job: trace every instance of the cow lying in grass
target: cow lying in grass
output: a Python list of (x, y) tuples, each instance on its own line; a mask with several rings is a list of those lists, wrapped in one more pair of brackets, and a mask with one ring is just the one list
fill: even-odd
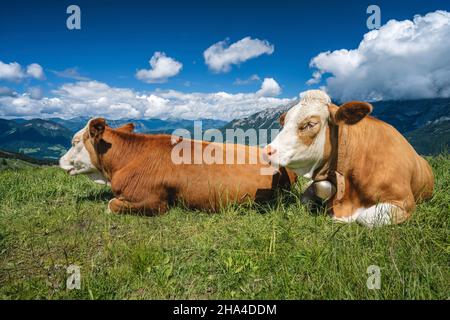
[[(60, 167), (66, 171), (71, 175), (85, 174), (87, 176), (96, 183), (101, 184), (105, 184), (110, 185), (110, 183), (102, 174), (92, 163), (88, 152), (84, 145), (83, 141), (83, 137), (86, 128), (83, 128), (76, 133), (72, 139), (72, 147), (61, 157), (59, 161)], [(133, 132), (134, 126), (131, 122), (121, 127), (113, 129), (117, 131), (128, 132)]]
[(419, 156), (408, 142), (396, 129), (384, 122), (366, 115), (371, 114), (372, 106), (367, 102), (348, 102), (339, 107), (333, 104), (327, 94), (316, 89), (306, 92), (299, 103), (282, 116), (280, 120), (283, 126), (282, 130), (272, 143), (265, 148), (265, 155), (272, 164), (289, 168), (295, 172), (312, 180), (312, 184), (306, 193), (313, 194), (326, 202), (330, 212), (336, 220), (346, 222), (356, 221), (367, 226), (371, 226), (401, 222), (409, 218), (416, 206), (416, 202), (431, 197), (434, 182), (432, 171), (426, 160)]
[[(107, 126), (104, 119), (98, 118), (89, 121), (86, 127), (76, 134), (73, 139), (73, 146), (60, 160), (60, 166), (72, 175), (87, 174), (98, 182), (109, 182), (115, 197), (109, 202), (108, 209), (115, 213), (120, 213), (133, 211), (148, 214), (156, 214), (165, 212), (171, 204), (180, 201), (189, 208), (216, 211), (220, 208), (229, 204), (246, 202), (250, 200), (259, 201), (269, 200), (273, 197), (275, 189), (289, 187), (295, 179), (295, 175), (283, 169), (276, 173), (268, 164), (258, 161), (252, 165), (250, 158), (255, 155), (259, 155), (260, 148), (241, 145), (222, 144), (183, 139), (172, 141), (171, 135), (148, 135), (132, 133), (133, 127), (129, 125), (118, 129), (113, 129)], [(203, 153), (206, 148), (213, 147), (216, 153), (227, 146), (234, 150), (236, 155), (241, 151), (245, 158), (244, 164), (234, 163), (230, 164), (224, 159), (223, 164), (217, 163), (206, 164), (174, 163), (172, 152), (175, 145), (184, 147), (194, 153)], [(273, 174), (267, 174), (267, 170), (271, 170)], [(265, 168), (266, 174), (261, 174)], [(226, 157), (225, 151), (222, 157)]]

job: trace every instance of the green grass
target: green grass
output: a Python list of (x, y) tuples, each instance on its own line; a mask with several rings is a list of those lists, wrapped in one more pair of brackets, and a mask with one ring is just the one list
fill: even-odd
[(36, 167), (36, 165), (19, 159), (4, 158), (0, 157), (0, 172), (1, 170), (12, 169), (20, 169), (25, 168)]
[[(289, 196), (282, 196), (269, 207), (231, 207), (215, 215), (175, 207), (166, 215), (155, 217), (107, 214), (105, 209), (110, 196), (109, 189), (94, 184), (84, 177), (70, 177), (57, 168), (29, 168), (0, 171), (0, 299), (64, 299), (71, 298), (94, 299), (254, 299), (450, 299), (449, 244), (450, 191), (450, 155), (431, 158), (437, 180), (434, 197), (426, 203), (420, 205), (411, 220), (401, 225), (370, 230), (355, 224), (347, 225), (335, 223), (324, 214), (312, 215), (298, 201), (298, 190)], [(81, 290), (66, 290), (67, 266), (72, 264), (81, 266)], [(369, 265), (378, 265), (381, 270), (381, 290), (369, 290), (366, 285)]]

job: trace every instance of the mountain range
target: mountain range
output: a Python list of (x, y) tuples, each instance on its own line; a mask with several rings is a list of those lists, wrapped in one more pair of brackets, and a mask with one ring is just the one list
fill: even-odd
[[(289, 103), (275, 108), (270, 108), (256, 113), (248, 117), (234, 120), (226, 124), (221, 130), (223, 134), (226, 134), (226, 130), (233, 129), (231, 130), (241, 129), (245, 131), (249, 129), (265, 129), (269, 130), (268, 132), (267, 143), (273, 140), (272, 133), (270, 129), (274, 129), (279, 130), (281, 127), (279, 121), (281, 114), (287, 111), (294, 106), (300, 101), (296, 99)], [(258, 141), (258, 144), (262, 144), (266, 141)], [(227, 142), (233, 142), (228, 137)]]
[[(372, 116), (384, 121), (394, 126), (399, 132), (403, 134), (414, 147), (418, 153), (426, 155), (437, 154), (444, 151), (449, 152), (450, 140), (450, 98), (441, 98), (439, 99), (428, 99), (372, 102), (373, 108)], [(239, 128), (245, 130), (252, 128), (257, 129), (280, 129), (280, 125), (278, 120), (281, 114), (285, 112), (298, 103), (298, 99), (288, 104), (262, 111), (245, 118), (234, 120), (224, 126), (222, 130)]]
[[(168, 119), (164, 120), (160, 119), (128, 119), (110, 120), (106, 119), (107, 123), (113, 127), (118, 127), (130, 122), (134, 123), (136, 132), (141, 133), (170, 133), (179, 128), (186, 129), (192, 132), (194, 125), (194, 120), (176, 119)], [(85, 127), (90, 118), (88, 117), (77, 117), (72, 119), (50, 118), (47, 120), (59, 124), (74, 132), (76, 132)], [(215, 128), (220, 128), (228, 122), (221, 120), (201, 119), (203, 130)]]
[[(86, 126), (89, 118), (85, 117), (78, 117), (70, 119), (55, 118), (45, 119), (36, 119), (28, 120), (20, 118), (8, 120), (6, 119), (0, 119), (0, 149), (21, 154), (39, 159), (44, 159), (55, 160), (60, 158), (66, 151), (70, 147), (72, 138), (75, 133)], [(171, 133), (176, 129), (185, 129), (191, 132), (194, 130), (194, 120), (176, 119), (130, 119), (110, 120), (106, 119), (107, 123), (113, 127), (118, 127), (124, 124), (131, 122), (135, 124), (135, 131), (141, 133)], [(203, 130), (215, 128), (220, 128), (228, 122), (219, 120), (201, 119)]]
[[(372, 103), (374, 108), (372, 115), (396, 127), (410, 142), (420, 154), (431, 155), (444, 151), (448, 152), (450, 144), (450, 98), (444, 99), (430, 99), (395, 101), (382, 101)], [(18, 153), (38, 159), (57, 160), (70, 146), (70, 142), (73, 134), (85, 126), (90, 118), (84, 117), (78, 117), (70, 119), (55, 118), (45, 119), (14, 119), (8, 120), (0, 118), (0, 149)], [(280, 129), (278, 120), (281, 114), (297, 104), (299, 100), (294, 100), (290, 103), (258, 112), (248, 117), (234, 120), (228, 123), (224, 121), (207, 119), (202, 119), (202, 130), (219, 129), (224, 133), (228, 129)], [(192, 132), (194, 127), (194, 121), (181, 119), (121, 119), (119, 120), (106, 120), (111, 126), (117, 127), (129, 122), (134, 122), (136, 132), (145, 133), (170, 133), (177, 129), (186, 129)], [(270, 130), (268, 140), (272, 139)]]
[(57, 123), (50, 121), (41, 119), (23, 120), (18, 120), (20, 121), (0, 119), (0, 149), (19, 153), (36, 158), (43, 159), (57, 159), (70, 147), (71, 141), (73, 135), (72, 131)]

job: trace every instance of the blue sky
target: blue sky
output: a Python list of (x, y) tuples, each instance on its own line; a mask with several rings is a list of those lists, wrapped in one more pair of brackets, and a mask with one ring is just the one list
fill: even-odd
[[(35, 63), (42, 67), (43, 77), (24, 76), (20, 79), (0, 78), (0, 88), (13, 90), (17, 97), (35, 89), (39, 91), (38, 98), (50, 98), (62, 95), (61, 86), (88, 80), (114, 88), (126, 88), (139, 95), (171, 90), (185, 94), (225, 92), (231, 94), (253, 94), (260, 89), (265, 78), (272, 79), (280, 86), (279, 90), (269, 95), (273, 101), (262, 101), (252, 110), (240, 106), (241, 110), (220, 117), (231, 118), (282, 102), (298, 95), (301, 91), (326, 85), (326, 75), (336, 72), (324, 62), (311, 69), (310, 61), (322, 52), (357, 48), (368, 30), (366, 24), (368, 4), (378, 4), (381, 9), (381, 25), (392, 19), (400, 21), (440, 10), (450, 11), (450, 3), (446, 1), (356, 1), (352, 2), (332, 1), (160, 1), (79, 1), (18, 1), (2, 3), (0, 14), (0, 61), (6, 64), (17, 62), (25, 70), (28, 65)], [(273, 48), (272, 53), (264, 53), (236, 64), (231, 64), (226, 72), (215, 72), (205, 63), (204, 52), (211, 46), (225, 39), (224, 49), (246, 37), (264, 42)], [(175, 75), (154, 83), (144, 82), (135, 75), (139, 69), (150, 69), (149, 60), (156, 52), (164, 52), (166, 56), (182, 64), (181, 70)], [(81, 9), (81, 30), (67, 30), (66, 25), (66, 7), (71, 4), (77, 4)], [(324, 76), (316, 83), (306, 84), (317, 68)], [(19, 104), (22, 109), (16, 115), (31, 116), (33, 112), (27, 109), (24, 102)], [(388, 98), (396, 96), (375, 93), (366, 98)], [(64, 69), (80, 76), (73, 78), (61, 76)], [(0, 116), (15, 116), (11, 110), (1, 112), (2, 105), (0, 101)], [(62, 111), (43, 112), (40, 108), (41, 115), (63, 115)], [(160, 116), (163, 112), (158, 113), (147, 112), (147, 116)], [(186, 117), (195, 117), (194, 109)], [(144, 116), (141, 111), (130, 115)], [(214, 117), (214, 111), (204, 115)], [(83, 112), (82, 108), (69, 113)], [(92, 114), (101, 114), (101, 110), (97, 110)], [(162, 97), (170, 102), (170, 96)], [(109, 89), (103, 88), (106, 95)], [(244, 81), (253, 77), (253, 81)]]

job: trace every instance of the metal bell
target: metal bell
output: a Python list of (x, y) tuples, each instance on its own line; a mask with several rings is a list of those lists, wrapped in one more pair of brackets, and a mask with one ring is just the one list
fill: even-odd
[(330, 182), (326, 180), (321, 180), (323, 181), (318, 181), (313, 183), (313, 189), (316, 196), (325, 201), (329, 200), (336, 192), (336, 187)]

